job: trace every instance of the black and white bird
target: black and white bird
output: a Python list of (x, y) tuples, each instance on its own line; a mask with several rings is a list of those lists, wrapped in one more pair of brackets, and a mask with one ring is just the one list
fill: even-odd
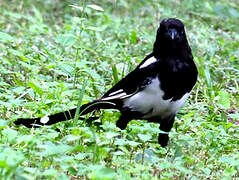
[[(140, 119), (161, 124), (159, 129), (165, 132), (169, 132), (173, 125), (176, 113), (188, 97), (197, 80), (197, 70), (190, 47), (187, 40), (184, 25), (180, 20), (173, 18), (169, 18), (162, 21), (157, 31), (156, 40), (153, 47), (153, 52), (146, 57), (136, 68), (114, 86), (100, 98), (92, 102), (83, 105), (80, 109), (80, 114), (83, 115), (99, 109), (116, 109), (120, 111), (121, 115), (116, 124), (122, 131), (132, 119)], [(76, 115), (76, 109), (72, 109), (70, 110), (52, 115), (47, 118), (21, 119), (16, 120), (15, 124), (19, 125), (22, 124), (27, 127), (31, 127), (35, 124), (40, 125), (50, 125), (62, 121), (69, 120)], [(159, 144), (163, 147), (167, 145), (169, 138), (167, 133), (160, 133), (158, 137)]]

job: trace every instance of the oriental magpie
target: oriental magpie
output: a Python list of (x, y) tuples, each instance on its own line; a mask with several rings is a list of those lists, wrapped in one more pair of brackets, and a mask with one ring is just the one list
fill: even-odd
[[(92, 102), (83, 105), (80, 109), (80, 114), (83, 115), (99, 109), (116, 109), (120, 111), (121, 115), (116, 124), (122, 131), (132, 119), (140, 119), (161, 124), (160, 125), (160, 130), (167, 132), (169, 132), (173, 125), (175, 116), (179, 109), (184, 103), (197, 80), (197, 70), (190, 47), (187, 40), (184, 25), (180, 20), (173, 18), (168, 18), (163, 20), (162, 21), (156, 35), (156, 40), (153, 47), (153, 52), (146, 57), (134, 70), (116, 84), (100, 98)], [(18, 125), (22, 124), (27, 127), (31, 127), (35, 124), (42, 125), (50, 125), (62, 121), (69, 120), (76, 115), (76, 109), (71, 109), (71, 110), (55, 114), (45, 118), (23, 119), (19, 119), (14, 122)], [(159, 133), (158, 140), (159, 144), (163, 147), (167, 145), (169, 138), (167, 133)]]

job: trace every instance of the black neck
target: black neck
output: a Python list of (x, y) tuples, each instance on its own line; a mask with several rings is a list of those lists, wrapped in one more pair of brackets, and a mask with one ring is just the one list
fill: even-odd
[[(193, 56), (192, 55), (190, 46), (189, 46), (187, 41), (182, 42), (177, 44), (171, 43), (173, 42), (164, 41), (164, 42), (161, 40), (156, 40), (154, 44), (153, 53), (156, 58), (160, 58), (167, 57), (179, 58), (179, 57), (186, 61), (188, 60), (192, 60)], [(162, 43), (159, 43), (160, 42)]]

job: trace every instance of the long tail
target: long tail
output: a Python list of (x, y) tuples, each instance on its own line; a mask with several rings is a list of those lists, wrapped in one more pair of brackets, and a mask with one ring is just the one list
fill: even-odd
[[(33, 119), (23, 118), (17, 119), (14, 123), (14, 124), (19, 125), (23, 125), (29, 128), (34, 127), (36, 127), (44, 125), (51, 125), (59, 122), (64, 121), (70, 120), (74, 118), (76, 113), (77, 108), (55, 114), (47, 117), (39, 118), (31, 118)], [(116, 105), (114, 103), (100, 100), (95, 100), (95, 101), (85, 104), (81, 106), (79, 111), (79, 115), (84, 115), (91, 112), (95, 110), (104, 109), (116, 109)], [(83, 119), (85, 118), (79, 117), (79, 119)]]

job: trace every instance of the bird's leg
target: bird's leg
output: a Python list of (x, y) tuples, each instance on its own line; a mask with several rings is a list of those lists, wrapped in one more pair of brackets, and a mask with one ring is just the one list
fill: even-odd
[[(168, 132), (172, 129), (174, 121), (174, 119), (175, 115), (174, 115), (172, 116), (171, 116), (167, 119), (162, 120), (160, 123), (160, 130), (165, 131), (163, 132)], [(168, 143), (169, 139), (169, 138), (168, 134), (164, 133), (159, 133), (158, 139), (158, 143), (163, 147), (166, 147)]]
[(131, 120), (131, 119), (126, 117), (125, 115), (121, 115), (117, 122), (116, 121), (116, 126), (122, 130), (124, 130), (127, 126), (127, 125)]

